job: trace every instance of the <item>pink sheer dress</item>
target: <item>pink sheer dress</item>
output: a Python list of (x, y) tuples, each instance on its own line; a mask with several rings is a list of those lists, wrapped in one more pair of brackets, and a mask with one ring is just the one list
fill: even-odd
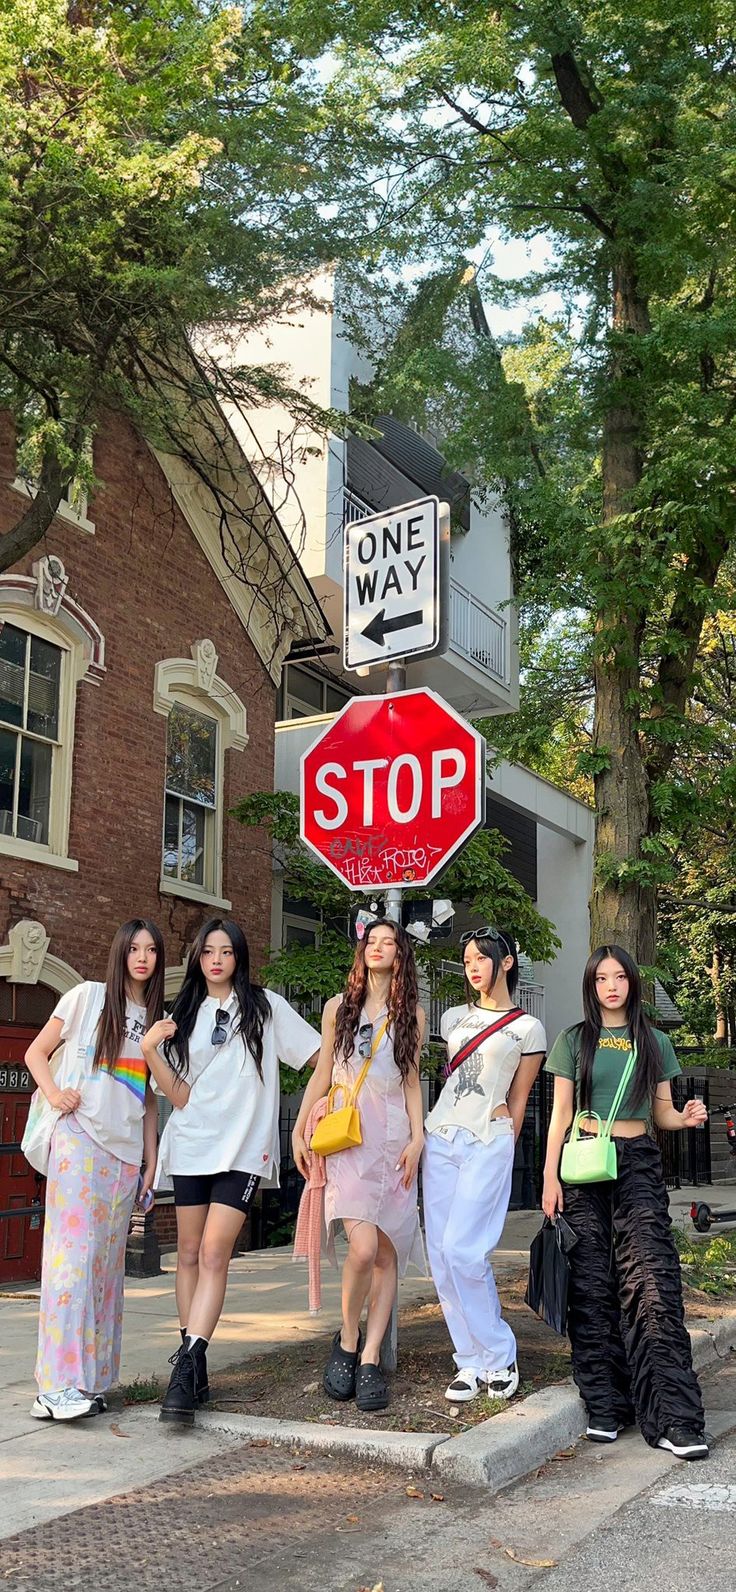
[[(411, 1263), (426, 1275), (426, 1264), (419, 1221), (416, 1180), (408, 1190), (402, 1186), (403, 1170), (397, 1170), (399, 1157), (412, 1135), (401, 1077), (394, 1060), (392, 1036), (388, 1030), (382, 1037), (358, 1097), (362, 1136), (362, 1144), (326, 1157), (325, 1219), (328, 1235), (339, 1220), (363, 1220), (375, 1225), (389, 1238), (396, 1252), (400, 1277)], [(353, 1082), (364, 1063), (355, 1050), (347, 1062), (334, 1062), (332, 1083)], [(385, 1010), (374, 1019), (373, 1030), (376, 1034), (385, 1018)], [(369, 1021), (363, 1011), (360, 1024)]]

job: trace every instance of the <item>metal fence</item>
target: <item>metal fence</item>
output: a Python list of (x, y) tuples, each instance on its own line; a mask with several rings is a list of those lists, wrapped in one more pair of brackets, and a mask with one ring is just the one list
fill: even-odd
[[(541, 1071), (530, 1094), (523, 1126), (516, 1149), (510, 1206), (513, 1210), (538, 1208), (540, 1203), (548, 1129), (553, 1104), (554, 1076)], [(252, 1243), (255, 1248), (288, 1242), (294, 1225), (303, 1186), (291, 1155), (291, 1135), (298, 1111), (296, 1102), (294, 1108), (281, 1112), (281, 1185), (279, 1189), (263, 1190), (259, 1204), (252, 1212)], [(676, 1132), (655, 1132), (661, 1151), (666, 1187), (679, 1189), (683, 1183), (698, 1186), (712, 1183), (710, 1127), (709, 1121), (702, 1128)], [(673, 1101), (680, 1110), (688, 1098), (700, 1097), (709, 1108), (709, 1087), (707, 1079), (685, 1076), (672, 1080)], [(429, 1105), (433, 1105), (442, 1086), (441, 1077), (429, 1080)]]

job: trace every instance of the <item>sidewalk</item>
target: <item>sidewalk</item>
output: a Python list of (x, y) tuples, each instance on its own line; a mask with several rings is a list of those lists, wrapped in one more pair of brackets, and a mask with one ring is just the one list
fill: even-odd
[[(57, 1423), (32, 1422), (28, 1414), (34, 1391), (33, 1372), (36, 1342), (37, 1300), (8, 1292), (0, 1297), (0, 1490), (3, 1500), (1, 1537), (180, 1470), (234, 1448), (242, 1438), (203, 1425), (190, 1432), (170, 1434), (133, 1405), (117, 1417), (74, 1423), (60, 1430)], [(208, 1355), (214, 1371), (274, 1349), (323, 1334), (339, 1321), (339, 1273), (323, 1267), (323, 1310), (318, 1318), (308, 1315), (306, 1265), (292, 1261), (289, 1249), (258, 1251), (237, 1258), (232, 1264), (224, 1312)], [(166, 1274), (154, 1279), (127, 1279), (121, 1383), (125, 1386), (165, 1375), (167, 1358), (178, 1345), (178, 1326), (174, 1295), (174, 1255), (165, 1258)], [(493, 1265), (499, 1278), (518, 1272), (541, 1220), (538, 1211), (510, 1212)], [(431, 1279), (412, 1277), (401, 1283), (400, 1302), (406, 1304), (436, 1300)], [(671, 1197), (672, 1217), (678, 1221), (688, 1212), (694, 1190), (683, 1190)]]

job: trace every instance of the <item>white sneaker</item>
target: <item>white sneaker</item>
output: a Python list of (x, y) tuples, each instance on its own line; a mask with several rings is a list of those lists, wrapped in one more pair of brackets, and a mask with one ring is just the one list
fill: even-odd
[(520, 1380), (518, 1366), (515, 1360), (513, 1363), (504, 1369), (485, 1373), (488, 1396), (494, 1398), (511, 1399), (517, 1391)]
[(486, 1374), (474, 1368), (461, 1368), (446, 1390), (445, 1397), (449, 1402), (460, 1403), (468, 1402), (486, 1392)]
[(75, 1388), (66, 1388), (54, 1393), (39, 1393), (31, 1409), (31, 1415), (38, 1419), (70, 1420), (89, 1415), (93, 1408), (95, 1401), (87, 1397)]

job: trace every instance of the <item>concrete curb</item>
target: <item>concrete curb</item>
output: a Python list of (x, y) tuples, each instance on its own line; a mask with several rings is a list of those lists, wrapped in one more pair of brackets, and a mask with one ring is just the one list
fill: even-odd
[[(519, 1404), (460, 1435), (452, 1437), (432, 1454), (432, 1465), (444, 1478), (489, 1488), (494, 1492), (527, 1474), (550, 1459), (554, 1453), (579, 1439), (585, 1426), (584, 1409), (574, 1384), (569, 1380), (529, 1397)], [(690, 1333), (694, 1368), (700, 1371), (736, 1347), (736, 1311), (715, 1320), (710, 1328), (694, 1328)]]
[[(321, 1450), (365, 1462), (371, 1460), (412, 1471), (431, 1468), (445, 1481), (454, 1481), (496, 1492), (547, 1462), (556, 1452), (581, 1438), (585, 1423), (584, 1409), (574, 1384), (569, 1380), (531, 1395), (518, 1404), (459, 1435), (381, 1431), (300, 1421), (291, 1421), (205, 1410), (197, 1413), (196, 1424), (243, 1439)], [(708, 1327), (690, 1330), (694, 1366), (699, 1372), (736, 1348), (736, 1311), (717, 1319)], [(157, 1406), (139, 1406), (140, 1412), (152, 1420), (158, 1420)]]
[[(220, 1431), (246, 1440), (253, 1439), (276, 1446), (289, 1445), (326, 1451), (362, 1461), (373, 1460), (411, 1470), (428, 1468), (436, 1447), (447, 1440), (444, 1434), (417, 1433), (388, 1431), (383, 1432), (360, 1428), (332, 1426), (315, 1422), (290, 1421), (207, 1410), (199, 1410), (196, 1417), (196, 1425), (207, 1429)], [(137, 1406), (152, 1420), (158, 1420), (158, 1406)]]

